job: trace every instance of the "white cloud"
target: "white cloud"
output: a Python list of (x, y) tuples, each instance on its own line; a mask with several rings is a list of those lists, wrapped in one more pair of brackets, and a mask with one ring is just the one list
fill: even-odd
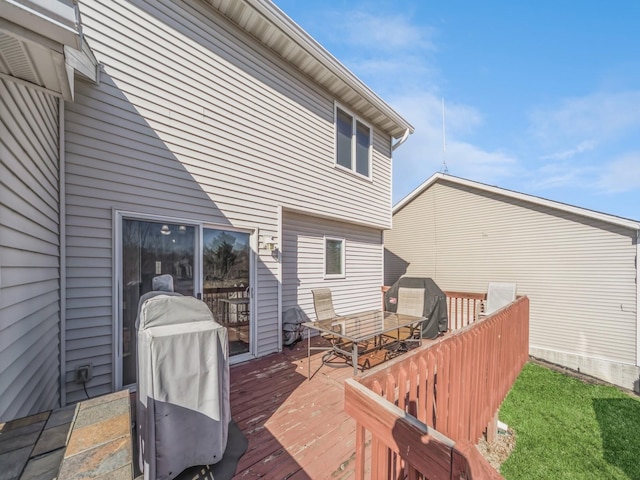
[(434, 59), (437, 48), (434, 39), (438, 33), (433, 27), (416, 25), (409, 15), (399, 14), (378, 9), (376, 15), (362, 9), (345, 12), (333, 12), (325, 11), (324, 14), (332, 26), (331, 36), (337, 52), (344, 51), (340, 58), (348, 67), (385, 99), (390, 93), (415, 88), (435, 88), (439, 74)]
[(576, 188), (588, 191), (592, 194), (601, 194), (610, 195), (640, 190), (640, 151), (633, 151), (620, 154), (612, 159), (605, 159), (589, 164), (566, 160), (546, 164), (535, 170), (527, 173), (528, 184), (530, 189), (537, 190), (572, 188)]
[(436, 47), (432, 39), (435, 30), (429, 27), (420, 27), (412, 23), (410, 17), (403, 15), (386, 13), (382, 12), (377, 16), (367, 12), (355, 10), (349, 12), (342, 12), (339, 17), (338, 26), (341, 32), (343, 41), (355, 46), (367, 49), (374, 49), (378, 52), (393, 52), (397, 53), (406, 50), (436, 51)]
[(640, 189), (640, 151), (626, 153), (606, 164), (599, 173), (596, 186), (602, 191), (606, 193), (620, 193)]
[[(399, 89), (408, 88), (412, 85), (420, 84), (425, 78), (430, 79), (429, 84), (439, 75), (438, 70), (428, 63), (422, 56), (405, 53), (404, 55), (364, 58), (353, 58), (348, 61), (350, 70), (356, 72), (359, 77), (368, 79), (367, 83), (377, 83), (378, 87), (387, 91)], [(393, 79), (394, 84), (388, 79)]]
[(627, 91), (614, 93), (598, 92), (582, 97), (565, 99), (559, 106), (538, 108), (533, 111), (530, 116), (532, 126), (531, 133), (545, 147), (557, 148), (567, 144), (574, 145), (578, 142), (584, 142), (585, 137), (590, 142), (601, 143), (607, 140), (614, 139), (627, 134), (632, 130), (640, 128), (640, 91)]
[(592, 166), (580, 165), (566, 161), (560, 161), (554, 163), (546, 164), (536, 170), (528, 172), (527, 177), (529, 181), (528, 185), (531, 190), (541, 190), (566, 187), (568, 186), (582, 188), (594, 188), (594, 178), (598, 172), (598, 168)]
[(597, 92), (581, 97), (565, 99), (556, 106), (536, 109), (531, 115), (531, 133), (533, 149), (553, 151), (542, 155), (538, 159), (549, 162), (527, 173), (531, 186), (542, 189), (571, 187), (582, 189), (597, 193), (612, 194), (640, 188), (640, 153), (628, 150), (637, 148), (638, 129), (640, 131), (640, 90), (619, 92)]
[(483, 117), (480, 112), (469, 106), (450, 103), (445, 106), (446, 128), (446, 152), (443, 151), (442, 108), (441, 98), (430, 92), (412, 92), (402, 97), (390, 98), (390, 103), (414, 125), (416, 132), (394, 154), (394, 200), (398, 201), (435, 172), (441, 170), (444, 159), (450, 174), (492, 184), (496, 184), (502, 179), (512, 176), (519, 170), (519, 164), (515, 158), (503, 152), (497, 151), (488, 151), (464, 141), (460, 136), (472, 132), (483, 124)]
[(545, 155), (540, 158), (546, 160), (565, 160), (573, 157), (577, 155), (594, 149), (597, 145), (596, 141), (590, 140), (586, 140), (581, 142), (573, 148), (550, 154)]

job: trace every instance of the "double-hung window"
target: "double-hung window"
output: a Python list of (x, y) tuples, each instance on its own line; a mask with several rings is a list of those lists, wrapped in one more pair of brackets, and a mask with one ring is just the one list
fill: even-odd
[(372, 129), (360, 119), (346, 110), (336, 105), (335, 110), (336, 154), (336, 164), (371, 179), (371, 165)]
[(345, 239), (325, 237), (325, 278), (345, 278)]

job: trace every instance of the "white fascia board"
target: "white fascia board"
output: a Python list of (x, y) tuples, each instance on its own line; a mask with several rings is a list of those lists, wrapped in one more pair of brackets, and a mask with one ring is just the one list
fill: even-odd
[(66, 63), (77, 73), (96, 84), (99, 84), (99, 64), (93, 53), (86, 42), (83, 42), (82, 50), (78, 50), (70, 47), (65, 46), (64, 51)]
[(438, 179), (440, 174), (436, 173), (430, 177), (412, 191), (397, 203), (393, 206), (392, 215), (396, 213), (418, 196), (424, 191), (428, 188)]
[(0, 0), (0, 17), (39, 34), (58, 43), (80, 49), (82, 45), (82, 39), (78, 7), (72, 0)]
[(439, 173), (435, 173), (424, 182), (396, 204), (393, 209), (393, 214), (395, 214), (428, 188), (439, 180), (444, 180), (456, 184), (472, 188), (537, 205), (546, 207), (593, 219), (635, 230), (640, 230), (640, 222), (567, 204), (494, 186), (492, 186), (450, 175)]
[(250, 5), (264, 16), (268, 21), (290, 38), (313, 58), (338, 77), (384, 115), (392, 121), (402, 130), (403, 134), (407, 131), (411, 134), (415, 131), (413, 126), (384, 101), (363, 82), (290, 18), (272, 2), (261, 0), (246, 0)]
[(61, 93), (64, 100), (73, 101), (74, 93), (74, 83), (75, 85), (74, 71), (73, 67), (68, 63), (63, 55), (55, 55), (53, 58), (55, 70), (59, 80)]

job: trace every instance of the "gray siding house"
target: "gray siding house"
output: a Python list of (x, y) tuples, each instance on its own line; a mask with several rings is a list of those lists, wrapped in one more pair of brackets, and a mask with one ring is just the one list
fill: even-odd
[[(414, 130), (409, 124), (273, 4), (263, 0), (106, 1), (0, 2), (1, 176), (2, 187), (0, 325), (0, 422), (85, 398), (84, 386), (73, 381), (76, 367), (91, 364), (93, 377), (85, 386), (92, 397), (136, 384), (132, 327), (140, 294), (150, 289), (152, 275), (171, 273), (177, 290), (195, 296), (205, 295), (211, 279), (234, 270), (243, 279), (248, 315), (246, 346), (231, 361), (244, 361), (281, 350), (281, 318), (286, 309), (299, 305), (312, 318), (311, 288), (328, 285), (334, 290), (336, 309), (345, 312), (378, 307), (383, 273), (382, 231), (391, 227), (391, 154)], [(31, 30), (34, 10), (39, 18), (49, 15), (52, 25), (62, 25), (67, 37), (53, 40)], [(47, 70), (46, 64), (29, 62), (29, 47), (56, 59)], [(234, 244), (223, 266), (211, 261), (211, 251)], [(10, 68), (8, 59), (22, 58), (23, 68)], [(46, 78), (63, 79), (62, 85), (44, 82)], [(59, 20), (60, 9), (68, 14), (66, 23)]]
[(640, 374), (640, 333), (638, 265), (640, 222), (588, 210), (448, 175), (435, 174), (393, 208), (393, 229), (384, 234), (385, 252), (385, 284), (391, 284), (402, 275), (422, 275), (432, 277), (441, 288), (486, 293), (488, 282), (516, 282), (518, 293), (530, 297), (530, 354), (602, 379), (620, 386), (638, 391)]
[(83, 41), (78, 21), (78, 12), (71, 2), (32, 1), (27, 4), (2, 0), (0, 4), (0, 422), (50, 408), (60, 403), (60, 375), (64, 352), (64, 330), (62, 320), (65, 307), (64, 288), (64, 200), (64, 171), (61, 162), (64, 133), (64, 100), (72, 100), (76, 76), (87, 81), (96, 81), (96, 63)]

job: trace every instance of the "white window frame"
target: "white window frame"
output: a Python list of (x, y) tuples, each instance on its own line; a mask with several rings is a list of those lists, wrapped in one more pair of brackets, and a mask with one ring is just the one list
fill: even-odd
[[(114, 308), (112, 312), (113, 320), (113, 383), (115, 391), (127, 387), (132, 391), (136, 391), (136, 385), (123, 385), (122, 366), (123, 361), (122, 352), (123, 343), (122, 333), (122, 297), (121, 293), (122, 287), (122, 226), (124, 220), (148, 221), (162, 223), (171, 223), (182, 224), (196, 228), (194, 252), (201, 251), (201, 222), (191, 219), (153, 214), (142, 213), (113, 209), (113, 235), (112, 242), (114, 254), (112, 258), (113, 262), (113, 271), (112, 296)], [(201, 266), (197, 263), (194, 267), (194, 293), (202, 291), (202, 279)]]
[[(339, 279), (346, 278), (346, 239), (338, 237), (324, 236), (323, 243), (323, 271), (325, 279)], [(334, 241), (341, 242), (341, 273), (327, 273), (327, 241)]]
[(195, 227), (196, 231), (195, 240), (196, 265), (194, 265), (194, 293), (203, 293), (202, 262), (203, 228), (209, 228), (240, 232), (250, 234), (250, 284), (252, 288), (250, 292), (250, 351), (246, 354), (238, 355), (230, 358), (230, 364), (238, 363), (257, 357), (257, 318), (254, 313), (257, 296), (257, 275), (258, 229), (235, 227), (201, 220), (113, 209), (112, 222), (113, 232), (112, 245), (114, 254), (112, 258), (112, 266), (114, 274), (112, 280), (112, 300), (115, 307), (112, 311), (112, 327), (113, 337), (112, 354), (113, 388), (118, 391), (127, 386), (131, 391), (136, 391), (136, 385), (123, 386), (122, 369), (122, 298), (121, 294), (122, 284), (122, 221), (127, 220), (132, 220), (182, 224)]
[[(369, 180), (372, 180), (372, 167), (373, 137), (373, 127), (366, 121), (347, 108), (337, 102), (334, 102), (334, 164), (336, 168), (343, 170)], [(338, 137), (338, 108), (352, 118), (351, 133), (351, 168), (338, 164), (338, 147), (337, 143)], [(368, 174), (364, 175), (356, 170), (357, 128), (357, 123), (360, 123), (369, 129), (369, 142), (367, 160), (367, 166)]]

